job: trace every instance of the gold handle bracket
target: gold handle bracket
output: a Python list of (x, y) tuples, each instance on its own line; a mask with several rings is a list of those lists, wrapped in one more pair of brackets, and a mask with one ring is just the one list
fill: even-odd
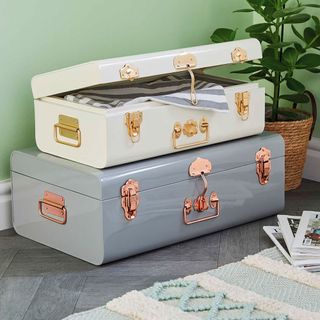
[[(200, 176), (202, 179), (204, 184), (204, 188), (202, 192), (193, 202), (191, 198), (187, 198), (184, 200), (183, 215), (183, 219), (185, 224), (189, 225), (210, 220), (216, 218), (220, 215), (220, 206), (219, 199), (216, 192), (211, 192), (210, 196), (206, 196), (207, 191), (208, 187), (208, 182), (205, 175), (211, 172), (212, 168), (211, 162), (207, 159), (198, 158), (190, 165), (189, 170), (189, 175), (193, 177)], [(189, 220), (188, 216), (191, 214), (192, 210), (196, 211), (200, 213), (208, 210), (210, 208), (214, 209), (214, 212), (209, 215), (205, 217), (199, 218), (193, 220)]]
[[(79, 127), (79, 123), (78, 119), (64, 115), (59, 115), (59, 118), (58, 123), (54, 124), (54, 138), (56, 142), (65, 145), (77, 148), (81, 146), (81, 132)], [(70, 139), (75, 140), (75, 143), (70, 142), (66, 140), (62, 140), (61, 137), (64, 137)]]

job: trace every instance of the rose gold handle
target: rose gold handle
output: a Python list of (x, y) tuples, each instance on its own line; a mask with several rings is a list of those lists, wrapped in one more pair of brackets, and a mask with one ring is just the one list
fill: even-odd
[(67, 210), (64, 204), (64, 199), (62, 196), (46, 191), (43, 200), (39, 200), (38, 203), (39, 214), (44, 218), (59, 224), (66, 224), (67, 220)]
[[(194, 201), (194, 202), (189, 198), (185, 199), (184, 203), (183, 214), (183, 219), (185, 224), (189, 225), (193, 224), (210, 220), (216, 218), (220, 215), (220, 205), (219, 200), (216, 193), (212, 191), (209, 198), (208, 197), (203, 195), (199, 195)], [(208, 216), (192, 220), (188, 220), (188, 216), (192, 211), (193, 209), (198, 212), (202, 212), (206, 211), (209, 207), (215, 210), (214, 211), (214, 212), (209, 215)]]

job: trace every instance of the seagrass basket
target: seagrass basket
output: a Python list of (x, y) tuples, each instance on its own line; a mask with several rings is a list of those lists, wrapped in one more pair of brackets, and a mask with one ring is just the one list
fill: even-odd
[(279, 133), (283, 137), (285, 144), (285, 189), (286, 191), (298, 188), (301, 184), (303, 171), (310, 134), (314, 121), (313, 117), (309, 113), (295, 109), (290, 109), (291, 112), (299, 113), (307, 118), (301, 120), (291, 121), (282, 121), (270, 122), (266, 121), (265, 130)]

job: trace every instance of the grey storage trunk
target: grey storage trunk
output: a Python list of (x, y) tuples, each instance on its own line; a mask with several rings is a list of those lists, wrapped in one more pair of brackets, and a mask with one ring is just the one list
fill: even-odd
[[(277, 213), (284, 205), (284, 142), (278, 134), (265, 134), (216, 145), (100, 170), (42, 153), (34, 149), (13, 152), (11, 160), (13, 191), (13, 222), (15, 230), (21, 235), (97, 265), (115, 260), (230, 227)], [(266, 157), (256, 161), (256, 154), (261, 147), (271, 150), (270, 162)], [(192, 205), (194, 201), (205, 192), (208, 201)], [(262, 169), (262, 181), (258, 179)], [(209, 189), (204, 189), (207, 180)], [(208, 209), (204, 208), (206, 203), (210, 204)], [(206, 221), (195, 222), (198, 218)], [(134, 189), (139, 185), (139, 190)]]

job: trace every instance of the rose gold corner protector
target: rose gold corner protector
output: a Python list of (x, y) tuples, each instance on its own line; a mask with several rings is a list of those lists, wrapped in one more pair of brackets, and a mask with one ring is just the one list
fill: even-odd
[(38, 201), (38, 207), (40, 216), (53, 222), (60, 224), (66, 224), (67, 220), (67, 210), (65, 206), (65, 200), (63, 196), (54, 193), (52, 192), (46, 191), (45, 190), (43, 199)]
[(259, 151), (256, 154), (256, 158), (255, 156), (256, 162), (256, 171), (258, 178), (260, 184), (263, 185), (267, 184), (269, 181), (270, 174), (271, 170), (271, 151), (265, 147), (261, 147)]
[(139, 205), (140, 200), (139, 191), (140, 190), (138, 181), (131, 179), (129, 179), (121, 188), (121, 205), (124, 212), (124, 215), (127, 220), (130, 221), (136, 218), (137, 214), (137, 209)]

